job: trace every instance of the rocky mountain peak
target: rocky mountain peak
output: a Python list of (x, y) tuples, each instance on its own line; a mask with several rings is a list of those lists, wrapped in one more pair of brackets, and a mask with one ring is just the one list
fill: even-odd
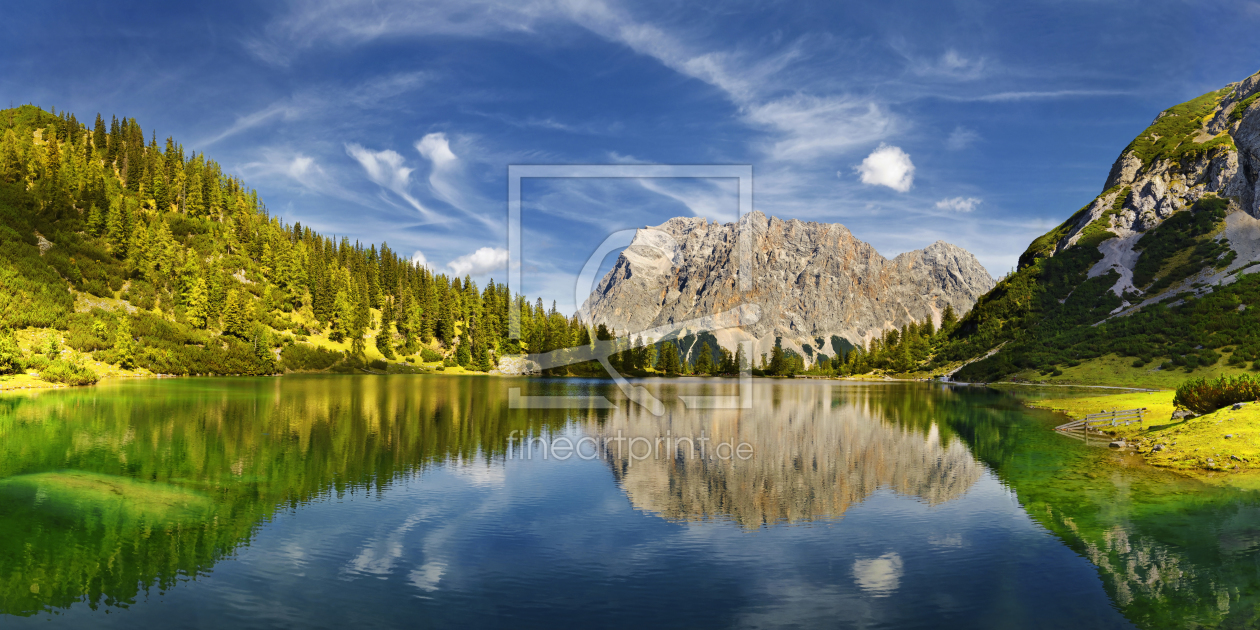
[[(842, 225), (769, 217), (755, 210), (734, 223), (712, 223), (701, 217), (681, 217), (641, 229), (583, 306), (594, 320), (624, 335), (671, 325), (681, 328), (680, 334), (699, 331), (684, 323), (750, 303), (760, 307), (760, 319), (753, 325), (711, 333), (718, 344), (733, 350), (740, 340), (756, 340), (756, 353), (768, 352), (778, 342), (810, 359), (819, 352), (833, 356), (839, 347), (866, 341), (889, 328), (932, 318), (937, 325), (947, 303), (961, 314), (994, 285), (991, 277), (975, 257), (962, 248), (939, 241), (925, 248), (886, 259)], [(749, 240), (749, 291), (740, 290), (738, 241), (741, 233)]]

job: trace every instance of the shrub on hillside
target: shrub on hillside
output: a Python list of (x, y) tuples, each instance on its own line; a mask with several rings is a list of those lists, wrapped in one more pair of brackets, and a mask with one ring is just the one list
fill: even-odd
[(441, 361), (443, 357), (438, 353), (430, 348), (426, 347), (421, 347), (421, 359), (425, 362), (432, 362)]
[(1177, 388), (1173, 403), (1179, 408), (1184, 408), (1199, 414), (1207, 414), (1235, 403), (1255, 401), (1260, 398), (1260, 379), (1249, 375), (1240, 375), (1236, 376), (1222, 376), (1214, 379), (1198, 378), (1188, 380)]
[(333, 351), (323, 348), (301, 343), (295, 343), (284, 348), (281, 353), (281, 362), (287, 370), (321, 370), (329, 368), (343, 357), (342, 353)]
[(5, 328), (0, 330), (0, 374), (20, 373), (24, 368), (21, 352), (15, 337), (11, 329)]
[(58, 359), (51, 362), (40, 374), (40, 378), (48, 382), (64, 383), (70, 385), (89, 385), (97, 382), (98, 378), (95, 372), (78, 362), (62, 359)]

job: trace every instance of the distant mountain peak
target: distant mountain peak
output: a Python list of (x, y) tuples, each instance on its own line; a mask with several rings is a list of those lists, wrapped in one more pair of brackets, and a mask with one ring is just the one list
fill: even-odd
[[(811, 358), (817, 351), (834, 357), (837, 345), (862, 343), (887, 329), (932, 319), (937, 325), (947, 304), (960, 314), (968, 311), (977, 298), (993, 286), (993, 279), (975, 257), (962, 248), (940, 241), (889, 260), (840, 224), (784, 219), (754, 211), (741, 217), (738, 223), (711, 223), (703, 217), (678, 217), (641, 229), (584, 305), (595, 322), (625, 335), (716, 314), (750, 301), (761, 307), (761, 319), (751, 326), (712, 333), (718, 344), (732, 350), (740, 340), (756, 340), (756, 354), (767, 352), (777, 343)], [(751, 289), (746, 293), (740, 291), (738, 238), (742, 227), (751, 241)]]

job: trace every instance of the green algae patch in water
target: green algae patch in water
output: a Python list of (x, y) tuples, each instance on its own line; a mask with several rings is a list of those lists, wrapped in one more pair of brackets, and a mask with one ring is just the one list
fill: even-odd
[(197, 492), (162, 483), (140, 481), (126, 477), (78, 471), (60, 471), (22, 475), (0, 480), (0, 500), (18, 502), (29, 497), (36, 509), (51, 513), (61, 512), (74, 513), (92, 512), (104, 519), (114, 519), (124, 521), (143, 521), (150, 525), (164, 524), (204, 518), (213, 510), (213, 502), (207, 497)]
[(193, 574), (200, 563), (193, 559), (198, 553), (196, 545), (180, 549), (179, 540), (190, 541), (189, 532), (205, 533), (205, 520), (214, 516), (214, 505), (210, 498), (197, 492), (165, 484), (89, 472), (63, 471), (21, 475), (0, 480), (0, 614), (27, 615), (85, 600), (94, 608), (98, 605), (124, 607), (132, 603), (154, 576), (160, 589), (173, 582), (175, 576)]

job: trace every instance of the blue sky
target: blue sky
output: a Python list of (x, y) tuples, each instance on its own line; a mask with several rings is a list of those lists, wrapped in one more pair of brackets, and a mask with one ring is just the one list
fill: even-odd
[[(1027, 243), (1093, 199), (1118, 153), (1159, 111), (1259, 70), (1260, 3), (1248, 2), (648, 2), (605, 0), (312, 1), (290, 3), (25, 3), (9, 6), (0, 27), (0, 96), (72, 112), (82, 119), (125, 115), (212, 158), (256, 188), (273, 213), (326, 232), (418, 253), (438, 271), (503, 279), (508, 164), (753, 164), (756, 209), (778, 217), (842, 223), (888, 257), (944, 239), (973, 251), (996, 277), (1012, 268)], [(571, 311), (574, 278), (604, 235), (686, 214), (730, 221), (736, 214), (735, 186), (724, 181), (539, 180), (524, 186), (524, 289)]]

